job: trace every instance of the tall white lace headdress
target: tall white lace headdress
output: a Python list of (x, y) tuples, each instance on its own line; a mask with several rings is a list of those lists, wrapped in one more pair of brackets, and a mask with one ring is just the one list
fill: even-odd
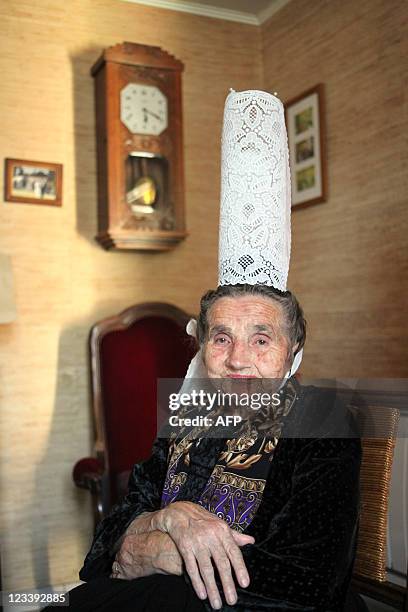
[(219, 286), (240, 283), (269, 285), (285, 291), (289, 266), (291, 239), (290, 225), (291, 199), (288, 149), (283, 104), (277, 97), (266, 92), (254, 90), (239, 92), (231, 90), (225, 104), (222, 138), (221, 201), (219, 239)]
[[(238, 92), (231, 89), (225, 103), (222, 137), (221, 178), (221, 199), (219, 241), (219, 285), (242, 284), (264, 284), (285, 292), (289, 267), (291, 240), (290, 216), (291, 212), (291, 187), (287, 136), (283, 104), (275, 95), (257, 90)], [(190, 364), (185, 378), (206, 378), (206, 373), (200, 350)], [(296, 354), (291, 368), (286, 377), (293, 375), (299, 367), (303, 353), (303, 349)], [(196, 320), (190, 320), (186, 331), (191, 335), (196, 336)]]

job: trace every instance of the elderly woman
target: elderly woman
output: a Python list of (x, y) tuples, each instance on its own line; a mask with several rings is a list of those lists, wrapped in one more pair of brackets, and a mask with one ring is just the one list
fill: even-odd
[[(305, 341), (305, 322), (301, 308), (292, 293), (265, 286), (236, 285), (220, 287), (203, 295), (197, 330), (203, 360), (209, 379), (229, 379), (244, 383), (246, 379), (276, 380), (281, 400), (280, 429), (268, 430), (268, 409), (258, 416), (255, 430), (250, 418), (242, 424), (238, 438), (218, 439), (207, 437), (195, 439), (181, 432), (174, 440), (156, 439), (150, 460), (134, 466), (126, 497), (99, 526), (79, 577), (88, 582), (71, 592), (71, 610), (147, 610), (186, 611), (220, 609), (228, 611), (260, 610), (339, 611), (344, 609), (355, 554), (359, 495), (360, 441), (351, 435), (347, 412), (336, 400), (335, 393), (311, 387), (301, 387), (293, 376), (285, 377)], [(312, 423), (321, 425), (318, 436)]]

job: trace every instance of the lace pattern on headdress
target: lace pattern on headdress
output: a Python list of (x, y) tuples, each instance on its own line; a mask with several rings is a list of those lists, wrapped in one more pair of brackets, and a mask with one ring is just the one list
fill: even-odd
[(221, 203), (219, 241), (219, 285), (243, 283), (271, 285), (280, 290), (286, 290), (290, 253), (290, 182), (287, 137), (282, 103), (273, 95), (260, 91), (230, 92), (225, 103), (222, 143)]

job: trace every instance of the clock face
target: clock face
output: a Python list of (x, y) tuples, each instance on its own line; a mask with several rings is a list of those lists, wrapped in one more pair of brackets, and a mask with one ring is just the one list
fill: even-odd
[(135, 134), (142, 134), (159, 135), (168, 127), (168, 109), (167, 98), (157, 87), (140, 84), (130, 83), (120, 91), (120, 118), (129, 131)]

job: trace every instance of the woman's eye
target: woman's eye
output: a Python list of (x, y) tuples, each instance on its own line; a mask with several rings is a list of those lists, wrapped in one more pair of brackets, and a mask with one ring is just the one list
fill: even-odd
[(216, 338), (215, 336), (214, 343), (217, 344), (224, 344), (228, 342), (228, 338), (225, 336), (217, 336)]
[(268, 345), (268, 339), (266, 338), (257, 338), (256, 340), (256, 344), (260, 346), (264, 346)]

